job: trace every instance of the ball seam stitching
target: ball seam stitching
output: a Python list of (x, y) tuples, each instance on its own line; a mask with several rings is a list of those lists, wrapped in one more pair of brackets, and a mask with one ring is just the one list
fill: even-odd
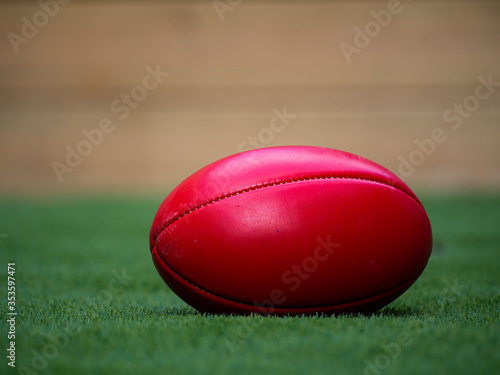
[(156, 229), (153, 237), (155, 242), (157, 238), (166, 228), (187, 215), (202, 208), (222, 200), (245, 193), (265, 188), (293, 183), (308, 181), (337, 179), (338, 180), (357, 180), (375, 183), (391, 187), (402, 192), (423, 208), (420, 202), (417, 200), (410, 194), (406, 191), (396, 186), (383, 181), (368, 178), (347, 176), (308, 176), (308, 177), (280, 179), (268, 182), (259, 183), (246, 188), (234, 191), (208, 200), (202, 203), (192, 207), (177, 215), (164, 223)]
[[(399, 288), (418, 276), (420, 276), (425, 268), (425, 265), (424, 268), (413, 275), (408, 279), (389, 290), (368, 297), (364, 297), (360, 300), (353, 300), (331, 305), (311, 306), (304, 306), (300, 307), (294, 306), (274, 306), (273, 309), (278, 310), (307, 310), (319, 308), (321, 309), (326, 308), (337, 308), (354, 303), (370, 300), (384, 295)], [(195, 284), (180, 274), (167, 264), (161, 255), (157, 252), (158, 257), (162, 262), (170, 271), (184, 282), (200, 291), (218, 299), (246, 307), (261, 307), (258, 305), (252, 304), (219, 295), (209, 291)]]

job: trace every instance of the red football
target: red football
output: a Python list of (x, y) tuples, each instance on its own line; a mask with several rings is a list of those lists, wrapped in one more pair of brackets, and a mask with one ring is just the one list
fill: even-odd
[(364, 158), (341, 151), (320, 147), (290, 146), (253, 150), (226, 157), (203, 168), (186, 179), (170, 193), (161, 205), (154, 219), (150, 234), (150, 247), (155, 266), (164, 280), (179, 297), (201, 312), (246, 314), (255, 313), (280, 315), (374, 311), (393, 301), (410, 287), (424, 270), (432, 250), (432, 232), (427, 214), (418, 198), (402, 180), (385, 168)]

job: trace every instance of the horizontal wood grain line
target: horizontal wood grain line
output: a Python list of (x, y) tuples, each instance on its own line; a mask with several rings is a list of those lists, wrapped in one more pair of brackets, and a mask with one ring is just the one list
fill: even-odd
[[(133, 87), (118, 87), (101, 89), (71, 88), (0, 88), (0, 112), (5, 114), (26, 113), (36, 114), (53, 113), (80, 113), (87, 112), (117, 114), (119, 107), (126, 106), (133, 112), (141, 113), (150, 112), (181, 113), (268, 113), (274, 108), (282, 108), (286, 106), (290, 111), (320, 115), (333, 114), (381, 114), (428, 114), (439, 115), (457, 103), (463, 105), (464, 100), (470, 96), (475, 97), (479, 80), (476, 85), (465, 86), (375, 87), (262, 87), (242, 87), (238, 88), (216, 87), (170, 87), (168, 82), (153, 91), (140, 90), (135, 92)], [(483, 87), (479, 93), (489, 95), (485, 100), (478, 100), (478, 113), (500, 114), (500, 91), (491, 93)], [(131, 93), (146, 93), (144, 100), (135, 100)]]

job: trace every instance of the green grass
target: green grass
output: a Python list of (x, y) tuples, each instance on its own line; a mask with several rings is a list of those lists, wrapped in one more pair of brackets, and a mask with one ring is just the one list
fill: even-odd
[[(498, 374), (500, 370), (499, 286), (500, 254), (500, 196), (434, 196), (423, 198), (432, 223), (435, 237), (435, 250), (423, 275), (409, 291), (386, 308), (370, 316), (355, 315), (334, 317), (242, 317), (202, 315), (185, 304), (170, 291), (157, 274), (149, 255), (148, 234), (150, 224), (161, 198), (100, 198), (4, 199), (0, 202), (0, 232), (8, 236), (0, 239), (0, 306), (2, 355), (0, 359), (0, 373), (43, 374), (208, 374), (212, 375), (279, 374)], [(15, 262), (17, 295), (16, 370), (7, 367), (7, 309), (6, 298), (8, 262)]]

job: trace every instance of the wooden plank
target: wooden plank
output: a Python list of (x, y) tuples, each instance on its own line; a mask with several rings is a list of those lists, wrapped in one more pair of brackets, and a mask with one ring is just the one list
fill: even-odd
[[(6, 126), (0, 128), (0, 191), (69, 191), (81, 189), (168, 189), (204, 165), (221, 157), (238, 152), (242, 142), (248, 142), (249, 136), (258, 137), (262, 129), (268, 127), (272, 112), (263, 115), (221, 114), (173, 114), (161, 113), (133, 114), (125, 122), (116, 122), (113, 132), (104, 136), (103, 141), (59, 182), (52, 168), (52, 162), (57, 161), (65, 164), (68, 146), (74, 149), (84, 138), (82, 129), (90, 130), (97, 127), (100, 117), (93, 114), (58, 114), (45, 116), (21, 115), (0, 115), (0, 122)], [(498, 141), (500, 137), (499, 116), (477, 113), (456, 130), (451, 129), (440, 117), (431, 114), (426, 116), (365, 116), (347, 115), (325, 116), (298, 116), (268, 141), (259, 141), (262, 146), (274, 146), (296, 144), (323, 146), (341, 149), (365, 156), (397, 172), (401, 163), (399, 157), (409, 158), (411, 152), (418, 149), (415, 141), (429, 138), (436, 127), (442, 127), (449, 138), (435, 149), (406, 181), (415, 187), (444, 187), (449, 189), (479, 187), (497, 188), (500, 184)]]
[(0, 34), (4, 36), (0, 41), (0, 87), (110, 87), (135, 85), (144, 75), (144, 67), (157, 64), (171, 73), (170, 84), (176, 86), (288, 86), (457, 85), (471, 84), (479, 74), (491, 73), (500, 77), (500, 35), (498, 27), (500, 3), (491, 1), (443, 2), (401, 2), (404, 11), (392, 16), (391, 22), (358, 54), (352, 55), (352, 63), (348, 64), (339, 46), (343, 42), (354, 44), (355, 26), (363, 28), (374, 18), (369, 11), (385, 9), (387, 2), (245, 2), (220, 20), (210, 1), (202, 2), (135, 3), (129, 2), (73, 2), (63, 7), (16, 55), (6, 36), (10, 32), (21, 33), (22, 17), (31, 18), (39, 9), (34, 1), (20, 6), (9, 3), (0, 5)]
[[(430, 114), (441, 115), (456, 103), (463, 104), (464, 99), (475, 94), (475, 90), (479, 82), (469, 86), (375, 86), (361, 87), (355, 86), (335, 87), (239, 87), (171, 87), (168, 77), (161, 86), (147, 93), (146, 98), (140, 102), (129, 99), (135, 108), (126, 105), (121, 96), (131, 94), (131, 87), (103, 88), (18, 88), (0, 89), (0, 113), (20, 114), (28, 112), (33, 115), (71, 114), (94, 113), (102, 116), (119, 117), (123, 112), (118, 107), (128, 107), (131, 113), (140, 113), (157, 112), (171, 114), (177, 113), (220, 114), (264, 114), (275, 108), (286, 106), (292, 111), (304, 116), (345, 115), (375, 116), (386, 115), (398, 116), (412, 114), (416, 116)], [(479, 101), (477, 110), (481, 113), (500, 114), (500, 89), (498, 94), (494, 92), (485, 100)], [(488, 94), (487, 88), (482, 88), (480, 94)]]

